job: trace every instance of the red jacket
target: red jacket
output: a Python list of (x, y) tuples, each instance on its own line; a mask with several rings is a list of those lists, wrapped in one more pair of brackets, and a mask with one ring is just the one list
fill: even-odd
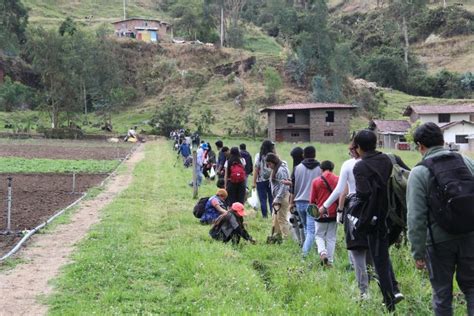
[[(321, 176), (313, 180), (311, 189), (310, 198), (310, 204), (316, 204), (319, 208), (323, 208), (323, 203), (327, 200), (331, 193), (324, 181), (322, 179), (323, 176), (327, 181), (332, 190), (336, 187), (339, 177), (333, 173), (329, 171), (324, 171)], [(337, 214), (337, 202), (334, 202), (328, 209), (328, 214), (330, 219), (335, 219)]]

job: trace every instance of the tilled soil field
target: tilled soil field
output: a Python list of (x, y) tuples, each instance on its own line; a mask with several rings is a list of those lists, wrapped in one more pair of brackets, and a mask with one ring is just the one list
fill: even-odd
[(17, 143), (4, 143), (0, 144), (0, 157), (42, 158), (57, 159), (65, 159), (84, 160), (88, 159), (97, 160), (103, 160), (122, 159), (126, 157), (132, 146), (121, 144), (116, 146), (103, 142), (102, 143), (96, 142), (69, 141), (68, 143), (63, 143), (59, 141), (57, 143), (51, 142), (47, 142), (41, 143), (41, 140), (39, 144), (32, 144), (19, 142)]
[[(15, 231), (20, 231), (26, 229), (32, 229), (53, 215), (70, 204), (82, 196), (79, 192), (85, 192), (90, 188), (99, 185), (107, 176), (106, 174), (84, 175), (76, 175), (76, 193), (72, 193), (72, 175), (52, 174), (12, 174), (12, 199), (11, 228)], [(0, 173), (0, 231), (4, 231), (6, 227), (7, 194), (8, 190), (7, 179), (8, 175)], [(5, 236), (0, 234), (0, 255), (6, 253), (21, 237), (11, 235)]]

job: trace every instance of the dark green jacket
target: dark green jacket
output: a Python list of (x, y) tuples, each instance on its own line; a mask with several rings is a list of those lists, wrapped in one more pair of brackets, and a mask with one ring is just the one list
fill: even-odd
[[(426, 167), (421, 165), (413, 168), (408, 179), (407, 192), (407, 203), (408, 213), (407, 217), (408, 227), (408, 237), (411, 244), (411, 249), (414, 259), (425, 259), (426, 246), (431, 244), (427, 223), (429, 207), (428, 201), (429, 189), (434, 180), (429, 171)], [(455, 235), (449, 234), (437, 225), (430, 216), (434, 242), (437, 243), (464, 237), (467, 235)], [(449, 151), (440, 146), (429, 148), (421, 160), (436, 156), (449, 153)], [(464, 156), (463, 157), (465, 162), (470, 171), (474, 174), (474, 161)]]

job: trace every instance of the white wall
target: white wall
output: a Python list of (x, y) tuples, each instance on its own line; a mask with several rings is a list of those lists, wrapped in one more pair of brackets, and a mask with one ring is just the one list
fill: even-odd
[[(455, 143), (456, 135), (467, 135), (474, 134), (474, 125), (470, 124), (458, 124), (444, 131), (444, 139), (446, 143)], [(465, 144), (459, 144), (460, 148), (460, 150), (464, 151), (468, 151), (469, 149), (469, 144), (467, 143)]]
[[(421, 116), (420, 114), (420, 119), (421, 123), (432, 122), (433, 122), (439, 125), (443, 125), (447, 123), (439, 123), (438, 120), (438, 114), (422, 114)], [(469, 113), (465, 114), (451, 114), (450, 118), (450, 122), (459, 121), (466, 120), (464, 121), (469, 121), (470, 117)]]

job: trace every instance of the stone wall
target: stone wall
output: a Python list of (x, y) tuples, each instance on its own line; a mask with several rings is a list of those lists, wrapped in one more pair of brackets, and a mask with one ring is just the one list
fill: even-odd
[[(312, 109), (310, 112), (310, 142), (335, 143), (344, 143), (349, 141), (350, 133), (350, 121), (352, 110), (348, 109)], [(326, 122), (327, 111), (334, 111), (334, 122)]]

